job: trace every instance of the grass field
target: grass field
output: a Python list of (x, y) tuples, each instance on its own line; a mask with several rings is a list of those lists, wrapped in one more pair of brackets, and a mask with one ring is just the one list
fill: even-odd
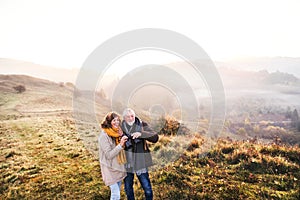
[[(267, 111), (261, 109), (260, 115), (256, 115), (259, 102), (252, 103), (243, 101), (243, 106), (250, 110), (239, 113), (231, 108), (230, 119), (224, 123), (224, 132), (212, 148), (207, 148), (211, 142), (204, 136), (209, 123), (209, 119), (201, 119), (201, 130), (195, 134), (186, 133), (176, 136), (179, 124), (176, 120), (166, 125), (158, 143), (151, 146), (156, 167), (152, 168), (150, 173), (155, 199), (159, 200), (188, 199), (287, 199), (296, 200), (300, 199), (300, 161), (299, 132), (274, 125), (274, 123), (266, 124), (257, 123), (253, 125), (253, 121), (247, 120), (253, 115), (262, 120), (267, 116), (269, 120), (280, 119), (286, 110), (276, 107), (265, 107)], [(0, 199), (109, 199), (110, 190), (102, 181), (97, 153), (98, 148), (97, 137), (99, 130), (98, 125), (75, 121), (72, 105), (73, 91), (71, 87), (23, 76), (19, 77), (3, 76), (0, 85)], [(143, 199), (143, 192), (137, 180), (134, 185), (137, 199)], [(22, 93), (16, 93), (11, 86), (26, 83), (26, 91)], [(97, 104), (96, 109), (98, 114), (103, 117), (109, 109), (101, 104)], [(282, 136), (282, 142), (272, 141), (275, 135)], [(253, 140), (254, 136), (267, 137), (267, 140), (261, 139)], [(85, 110), (86, 100), (82, 97), (82, 109)], [(292, 141), (294, 145), (289, 145), (284, 141)], [(122, 199), (126, 198), (122, 189)]]
[[(101, 178), (98, 160), (86, 149), (82, 141), (77, 135), (75, 127), (69, 114), (54, 117), (42, 117), (18, 118), (14, 120), (3, 120), (0, 124), (1, 137), (0, 144), (1, 148), (0, 155), (1, 162), (0, 169), (0, 191), (2, 199), (109, 199), (109, 188), (104, 185)], [(175, 162), (166, 164), (157, 170), (151, 172), (151, 178), (156, 199), (299, 199), (300, 191), (300, 147), (289, 147), (282, 145), (267, 145), (255, 143), (224, 140), (219, 140), (216, 146), (205, 155), (201, 156), (197, 152), (205, 141), (200, 137), (195, 137), (190, 146)], [(159, 142), (151, 147), (157, 153), (163, 154), (169, 150), (168, 143), (168, 136), (163, 136)], [(143, 194), (137, 182), (135, 186), (138, 199), (142, 199)], [(124, 191), (122, 191), (123, 199), (125, 196)]]

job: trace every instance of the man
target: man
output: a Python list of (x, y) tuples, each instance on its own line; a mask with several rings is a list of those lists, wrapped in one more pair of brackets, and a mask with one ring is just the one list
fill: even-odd
[(147, 200), (153, 200), (153, 193), (151, 183), (149, 177), (148, 169), (152, 164), (152, 160), (150, 152), (146, 140), (155, 144), (158, 140), (158, 134), (153, 131), (147, 124), (135, 116), (135, 112), (130, 108), (126, 108), (123, 113), (122, 129), (124, 133), (128, 138), (128, 140), (125, 144), (125, 149), (127, 161), (125, 165), (127, 171), (127, 175), (124, 181), (126, 195), (128, 200), (135, 200), (133, 186), (134, 174), (136, 174), (144, 191), (145, 196)]

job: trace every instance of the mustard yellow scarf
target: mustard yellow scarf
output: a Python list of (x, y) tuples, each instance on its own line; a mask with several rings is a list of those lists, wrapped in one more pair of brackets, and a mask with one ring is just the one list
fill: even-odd
[[(121, 136), (119, 134), (119, 129), (113, 128), (105, 128), (104, 131), (110, 136), (114, 138), (115, 138), (116, 144), (117, 145), (119, 144), (121, 140)], [(120, 164), (124, 164), (128, 161), (126, 161), (125, 151), (122, 149), (119, 153), (117, 157), (118, 163)], [(120, 131), (122, 131), (121, 128)]]

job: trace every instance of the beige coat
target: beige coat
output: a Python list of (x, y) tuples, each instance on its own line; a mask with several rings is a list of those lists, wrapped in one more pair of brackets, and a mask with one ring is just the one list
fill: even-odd
[(103, 131), (102, 131), (98, 139), (99, 143), (99, 156), (101, 171), (102, 176), (104, 183), (108, 186), (123, 180), (126, 176), (126, 172), (125, 169), (124, 164), (119, 164), (117, 160), (117, 156), (122, 149), (122, 147), (120, 144), (116, 146), (114, 140)]

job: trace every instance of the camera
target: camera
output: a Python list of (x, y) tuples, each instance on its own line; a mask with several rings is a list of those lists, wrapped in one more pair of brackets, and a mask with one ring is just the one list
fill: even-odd
[(125, 145), (127, 149), (133, 148), (132, 147), (132, 143), (130, 139), (126, 141)]
[(125, 134), (128, 138), (129, 139), (131, 140), (133, 138), (132, 135), (129, 134)]
[(128, 134), (124, 134), (128, 137), (128, 139), (125, 144), (126, 148), (128, 149), (132, 148), (133, 144), (133, 141), (135, 144), (140, 142), (143, 140), (136, 138), (137, 139), (133, 139), (132, 135)]
[(128, 149), (132, 148), (132, 136), (128, 134), (124, 134), (128, 137), (128, 139), (125, 144), (126, 148)]

